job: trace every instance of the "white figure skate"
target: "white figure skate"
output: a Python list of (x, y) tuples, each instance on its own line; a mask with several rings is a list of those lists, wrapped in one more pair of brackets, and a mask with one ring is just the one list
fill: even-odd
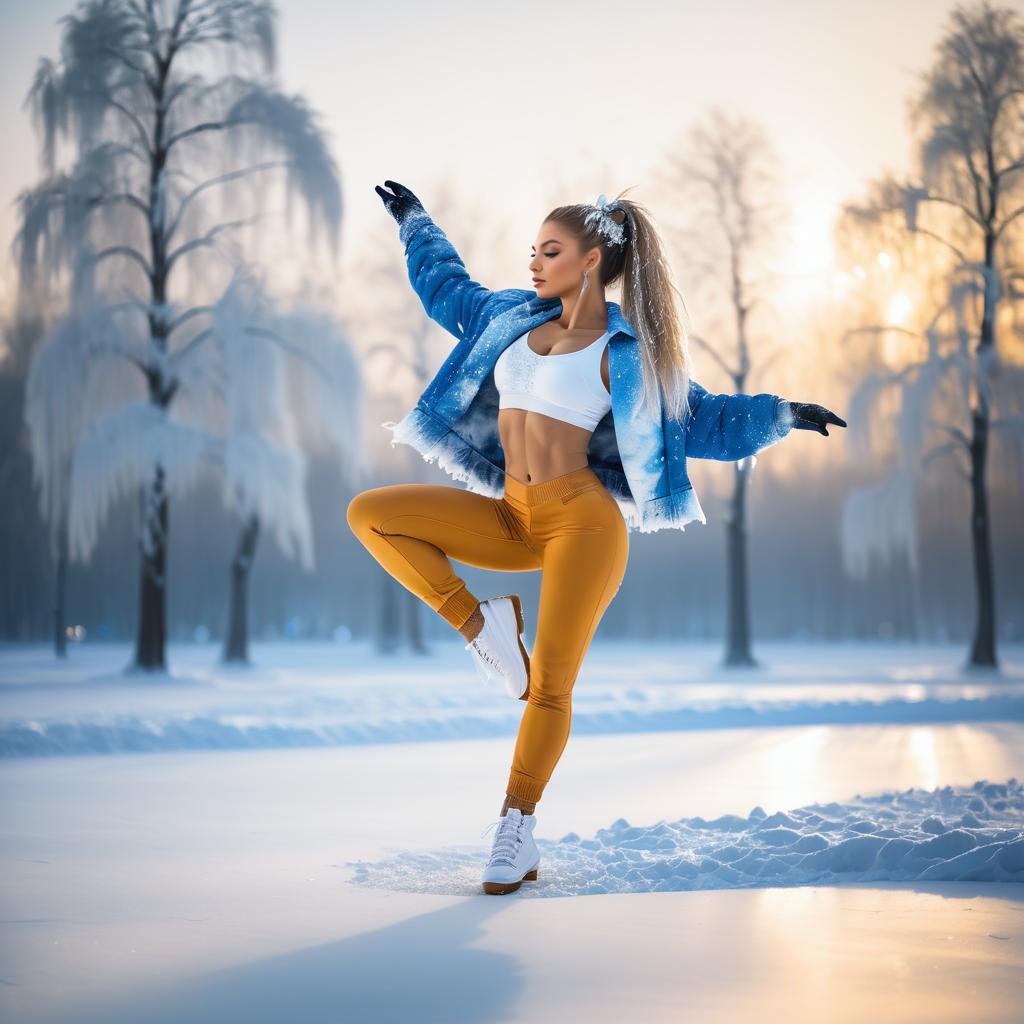
[(540, 856), (533, 834), (536, 823), (536, 814), (524, 815), (519, 808), (509, 808), (506, 814), (485, 829), (483, 835), (497, 823), (497, 827), (490, 857), (483, 873), (482, 883), (484, 892), (488, 894), (506, 894), (517, 890), (524, 880), (537, 880)]
[(480, 603), (480, 608), (484, 618), (484, 624), (480, 633), (464, 647), (471, 652), (478, 673), (485, 683), (500, 683), (509, 695), (519, 700), (528, 693), (529, 677), (529, 656), (521, 638), (525, 625), (519, 596), (513, 594), (494, 598)]

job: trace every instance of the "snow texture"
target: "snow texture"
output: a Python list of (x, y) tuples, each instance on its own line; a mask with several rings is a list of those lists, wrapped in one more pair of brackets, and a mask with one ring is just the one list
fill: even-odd
[(71, 472), (69, 523), (70, 552), (74, 560), (87, 562), (97, 545), (101, 527), (112, 504), (121, 496), (132, 493), (151, 481), (157, 466), (162, 469), (165, 491), (175, 497), (185, 494), (196, 484), (204, 468), (216, 460), (217, 442), (214, 436), (145, 399), (127, 403), (118, 410), (91, 420), (74, 454)]
[[(557, 841), (536, 836), (541, 858), (537, 880), (525, 883), (518, 893), (522, 898), (734, 888), (828, 885), (845, 882), (914, 881), (1024, 882), (1024, 789), (1014, 777), (1002, 784), (980, 780), (969, 786), (894, 791), (770, 813), (757, 805), (745, 816), (727, 814), (710, 821), (697, 817), (634, 826), (622, 817), (586, 839), (571, 831)], [(395, 891), (466, 896), (479, 892), (479, 876), (488, 852), (481, 847), (456, 846), (424, 851), (401, 851), (383, 862), (348, 861), (354, 884)]]

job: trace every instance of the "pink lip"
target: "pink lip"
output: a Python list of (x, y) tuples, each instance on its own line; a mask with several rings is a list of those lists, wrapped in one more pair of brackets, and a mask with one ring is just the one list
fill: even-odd
[(544, 279), (540, 279), (534, 278), (532, 283), (544, 283)]

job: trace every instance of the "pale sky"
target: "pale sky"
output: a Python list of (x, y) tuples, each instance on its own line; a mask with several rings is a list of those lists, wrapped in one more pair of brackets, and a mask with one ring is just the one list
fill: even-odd
[[(496, 219), (510, 223), (523, 251), (507, 254), (511, 279), (488, 283), (495, 287), (529, 287), (528, 256), (554, 180), (589, 177), (582, 170), (597, 162), (612, 169), (603, 190), (609, 197), (634, 184), (630, 196), (657, 210), (657, 196), (646, 186), (664, 148), (715, 104), (759, 121), (784, 163), (788, 200), (798, 215), (789, 269), (795, 274), (815, 270), (829, 256), (830, 221), (839, 203), (861, 194), (866, 181), (886, 169), (903, 170), (912, 158), (905, 107), (955, 4), (946, 0), (774, 0), (567, 2), (488, 4), (475, 1), (373, 4), (319, 0), (280, 2), (279, 75), (284, 91), (302, 93), (322, 114), (340, 167), (346, 215), (342, 244), (344, 266), (358, 265), (361, 238), (374, 231), (398, 234), (372, 187), (390, 177), (411, 186), (427, 203), (441, 181), (453, 181), (466, 210), (496, 203)], [(0, 175), (0, 277), (8, 281), (15, 193), (37, 180), (37, 142), (22, 104), (40, 55), (58, 57), (59, 18), (73, 8), (67, 0), (0, 1), (0, 117), (5, 143)], [(564, 198), (564, 202), (593, 201), (591, 194)], [(1024, 0), (1009, 3), (1024, 12)]]

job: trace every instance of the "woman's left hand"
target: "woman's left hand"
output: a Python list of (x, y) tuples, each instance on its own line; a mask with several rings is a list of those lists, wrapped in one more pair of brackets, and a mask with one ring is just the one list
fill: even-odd
[(847, 424), (844, 420), (835, 415), (832, 411), (820, 405), (795, 402), (788, 402), (794, 415), (793, 428), (815, 430), (828, 437), (827, 424), (834, 424), (845, 428)]

